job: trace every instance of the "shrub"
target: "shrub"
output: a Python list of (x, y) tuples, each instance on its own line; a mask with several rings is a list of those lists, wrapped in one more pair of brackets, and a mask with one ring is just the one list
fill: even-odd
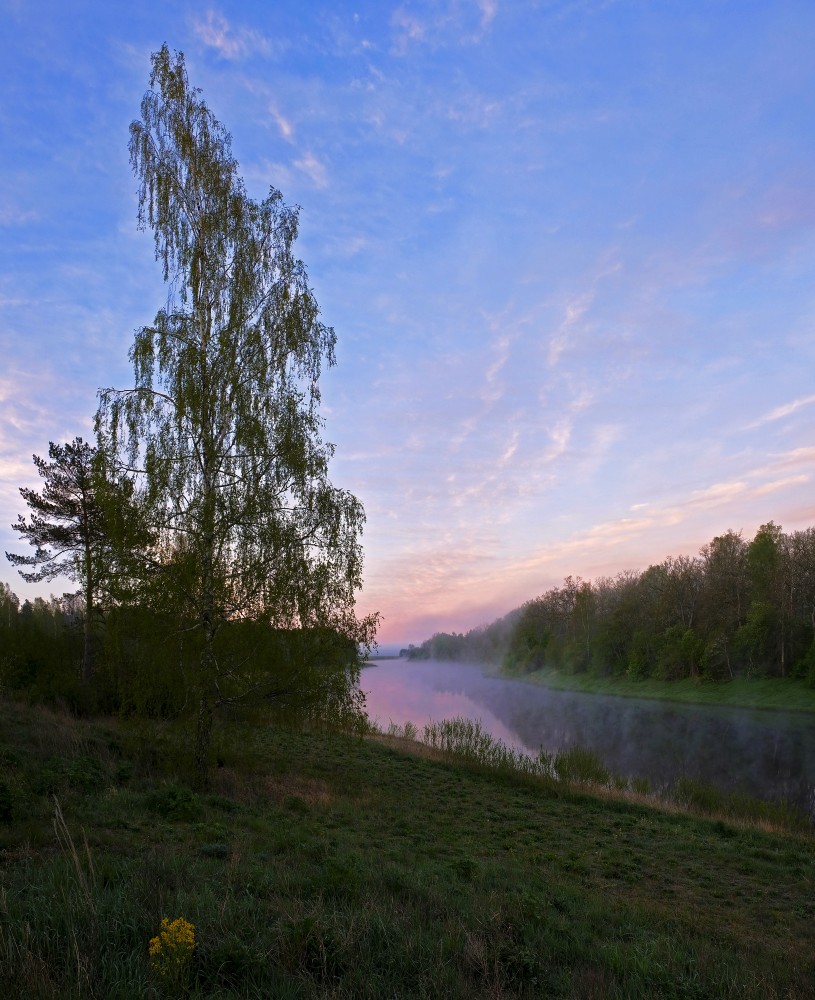
[(151, 796), (149, 804), (152, 809), (164, 818), (173, 821), (193, 821), (199, 818), (201, 813), (201, 805), (197, 795), (185, 786), (177, 785), (167, 785), (160, 789)]

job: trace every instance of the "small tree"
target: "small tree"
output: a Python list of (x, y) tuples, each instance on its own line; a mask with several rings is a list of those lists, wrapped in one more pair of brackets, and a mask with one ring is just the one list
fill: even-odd
[(139, 223), (153, 230), (156, 254), (168, 285), (168, 302), (151, 325), (138, 330), (130, 353), (136, 382), (131, 389), (101, 391), (97, 427), (103, 447), (134, 475), (156, 531), (156, 558), (163, 608), (173, 607), (180, 626), (201, 636), (194, 686), (197, 706), (196, 766), (205, 780), (214, 708), (237, 691), (237, 680), (219, 660), (217, 636), (228, 622), (249, 618), (275, 628), (330, 628), (356, 643), (371, 643), (376, 618), (359, 621), (354, 614), (354, 593), (361, 581), (362, 505), (349, 493), (332, 487), (327, 474), (332, 448), (321, 440), (319, 379), (323, 362), (334, 364), (335, 331), (323, 324), (302, 263), (293, 254), (298, 212), (284, 206), (276, 189), (260, 202), (248, 198), (232, 155), (230, 137), (189, 82), (182, 53), (172, 57), (166, 45), (152, 56), (150, 87), (130, 131), (130, 158), (139, 182)]
[(28, 582), (50, 581), (61, 575), (80, 583), (80, 592), (84, 600), (84, 648), (82, 666), (82, 685), (86, 692), (93, 670), (92, 624), (95, 601), (103, 574), (103, 553), (107, 546), (104, 511), (98, 499), (98, 480), (95, 473), (96, 449), (78, 437), (65, 446), (49, 443), (49, 462), (35, 455), (32, 460), (45, 483), (42, 493), (23, 487), (19, 492), (32, 512), (28, 521), (21, 515), (12, 527), (36, 549), (33, 555), (6, 554), (9, 561), (17, 567), (31, 567), (31, 571), (19, 570), (21, 576)]

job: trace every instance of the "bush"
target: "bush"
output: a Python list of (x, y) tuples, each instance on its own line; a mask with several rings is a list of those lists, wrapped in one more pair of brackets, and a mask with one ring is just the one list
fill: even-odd
[(198, 796), (191, 790), (185, 786), (172, 784), (165, 786), (150, 796), (149, 806), (162, 817), (171, 821), (194, 821), (200, 818), (202, 810)]

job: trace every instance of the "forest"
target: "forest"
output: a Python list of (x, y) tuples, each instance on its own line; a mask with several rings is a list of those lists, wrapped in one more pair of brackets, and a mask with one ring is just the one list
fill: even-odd
[(589, 582), (573, 576), (494, 622), (463, 634), (439, 633), (405, 653), (412, 658), (450, 659), (500, 663), (510, 672), (525, 673), (544, 668), (617, 677), (724, 681), (738, 677), (808, 678), (815, 686), (815, 528), (786, 533), (772, 521), (761, 526), (751, 540), (730, 529), (701, 548), (698, 556), (669, 557), (641, 572), (629, 570)]

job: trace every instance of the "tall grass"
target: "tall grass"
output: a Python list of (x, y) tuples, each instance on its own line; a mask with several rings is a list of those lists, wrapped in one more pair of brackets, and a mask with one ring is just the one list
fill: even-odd
[(553, 758), (542, 750), (539, 755), (533, 756), (510, 747), (484, 730), (481, 721), (460, 717), (431, 722), (424, 726), (422, 740), (427, 746), (449, 755), (501, 771), (511, 771), (548, 778), (555, 777)]

